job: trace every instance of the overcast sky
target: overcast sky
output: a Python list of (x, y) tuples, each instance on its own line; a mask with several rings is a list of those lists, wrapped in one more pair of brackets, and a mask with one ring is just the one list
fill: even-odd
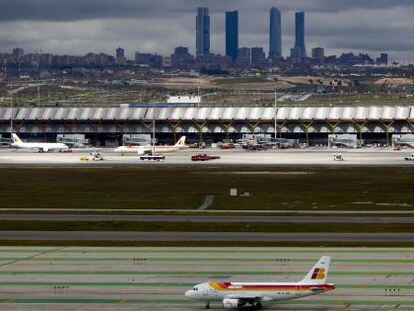
[(283, 22), (283, 55), (287, 55), (294, 42), (294, 12), (298, 10), (306, 11), (306, 42), (309, 52), (312, 47), (321, 46), (327, 48), (327, 55), (345, 51), (368, 52), (375, 56), (381, 52), (389, 52), (392, 59), (396, 59), (405, 62), (414, 62), (414, 0), (1, 0), (0, 15), (0, 52), (6, 52), (15, 47), (22, 47), (28, 52), (35, 52), (39, 51), (62, 54), (82, 54), (101, 51), (113, 54), (115, 49), (119, 46), (125, 47), (127, 56), (132, 57), (135, 51), (156, 52), (167, 55), (178, 45), (188, 46), (194, 53), (195, 39), (195, 18), (197, 5), (210, 7), (212, 52), (223, 53), (225, 36), (224, 25), (224, 14), (226, 10), (239, 10), (240, 34), (240, 46), (263, 46), (267, 52), (268, 46), (269, 10), (273, 5), (281, 10)]

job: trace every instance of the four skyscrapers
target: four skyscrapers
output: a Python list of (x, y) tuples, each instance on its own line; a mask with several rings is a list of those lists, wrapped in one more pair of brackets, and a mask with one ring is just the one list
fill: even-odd
[[(199, 7), (197, 11), (196, 26), (196, 56), (202, 56), (210, 53), (210, 19), (208, 7)], [(269, 58), (275, 60), (282, 57), (282, 19), (281, 12), (273, 6), (270, 11), (269, 47)], [(238, 11), (230, 11), (226, 13), (226, 55), (228, 56), (233, 60), (238, 59), (239, 37), (239, 27), (238, 23), (239, 17)], [(291, 49), (291, 58), (299, 62), (307, 57), (305, 41), (305, 12), (296, 12), (295, 17), (295, 43), (294, 48)]]

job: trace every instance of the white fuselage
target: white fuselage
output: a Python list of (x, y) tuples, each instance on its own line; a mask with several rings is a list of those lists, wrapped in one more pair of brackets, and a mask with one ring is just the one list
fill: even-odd
[(300, 283), (233, 283), (227, 282), (223, 283), (213, 282), (209, 282), (197, 285), (192, 289), (186, 292), (185, 296), (195, 300), (199, 300), (204, 302), (221, 301), (225, 299), (240, 299), (261, 297), (260, 301), (263, 302), (277, 301), (300, 298), (309, 296), (332, 290), (335, 288), (333, 284), (312, 285)]
[(37, 150), (40, 152), (46, 152), (55, 150), (59, 150), (68, 149), (68, 146), (62, 143), (41, 143), (33, 142), (29, 143), (23, 142), (19, 141), (21, 142), (16, 142), (11, 144), (12, 148), (24, 149), (28, 149)]
[[(124, 154), (125, 153), (133, 153), (141, 155), (146, 153), (150, 153), (153, 152), (154, 148), (153, 146), (120, 146), (113, 151)], [(187, 146), (155, 146), (155, 152), (158, 153), (164, 153), (173, 152), (190, 148)]]

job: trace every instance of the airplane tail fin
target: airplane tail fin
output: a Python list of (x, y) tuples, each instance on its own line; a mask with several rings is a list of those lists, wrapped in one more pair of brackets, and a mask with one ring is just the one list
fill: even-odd
[(319, 260), (300, 283), (304, 284), (313, 285), (317, 285), (326, 284), (327, 277), (328, 275), (331, 258), (330, 256), (324, 256), (319, 259)]
[(19, 138), (17, 134), (13, 133), (12, 134), (12, 142), (15, 143), (20, 143), (22, 142), (20, 138)]
[(182, 136), (175, 145), (175, 147), (180, 147), (185, 146), (185, 144), (186, 136)]

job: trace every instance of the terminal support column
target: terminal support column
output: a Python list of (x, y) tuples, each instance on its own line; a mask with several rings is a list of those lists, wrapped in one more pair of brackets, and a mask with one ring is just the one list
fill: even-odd
[(313, 120), (308, 122), (307, 122), (300, 120), (300, 122), (304, 128), (305, 129), (306, 137), (306, 145), (308, 148), (309, 144), (309, 129), (312, 125), (313, 124)]
[(335, 134), (336, 129), (341, 122), (339, 121), (338, 121), (334, 123), (330, 121), (327, 121), (327, 124), (330, 126), (332, 134)]
[(394, 123), (394, 121), (385, 122), (385, 121), (380, 120), (381, 124), (384, 126), (386, 135), (386, 143), (388, 147), (390, 144), (389, 133), (389, 129)]
[(359, 139), (362, 143), (362, 128), (366, 125), (367, 121), (366, 120), (362, 122), (359, 122), (354, 120), (354, 121), (351, 122), (358, 128), (359, 138)]
[(173, 132), (173, 134), (174, 144), (175, 144), (177, 140), (176, 137), (178, 127), (181, 125), (181, 121), (170, 121), (169, 123), (171, 128)]
[(248, 124), (251, 130), (252, 135), (253, 134), (256, 132), (256, 128), (260, 125), (261, 121), (260, 120), (254, 123), (250, 122), (248, 122)]
[(233, 122), (231, 121), (227, 122), (220, 120), (220, 124), (226, 132), (226, 140), (228, 144), (230, 142), (229, 135), (229, 131), (232, 126)]
[(149, 132), (151, 127), (152, 127), (153, 123), (154, 122), (148, 122), (142, 121), (142, 123), (147, 132)]
[(278, 127), (280, 134), (280, 138), (282, 134), (282, 128), (286, 125), (287, 121), (282, 121), (284, 122), (278, 122), (277, 125), (277, 129)]
[(194, 123), (198, 130), (199, 134), (199, 139), (201, 143), (203, 140), (203, 130), (207, 123), (207, 121), (198, 121), (200, 122), (194, 121)]
[(72, 133), (74, 128), (76, 124), (75, 120), (68, 120), (64, 122), (64, 126), (68, 131), (68, 132)]
[(48, 127), (49, 123), (49, 121), (47, 120), (42, 120), (41, 122), (40, 120), (38, 127), (40, 128), (42, 132), (46, 132), (46, 128)]
[(116, 123), (116, 127), (118, 131), (118, 132), (125, 133), (125, 129), (128, 125), (128, 121), (119, 121)]

